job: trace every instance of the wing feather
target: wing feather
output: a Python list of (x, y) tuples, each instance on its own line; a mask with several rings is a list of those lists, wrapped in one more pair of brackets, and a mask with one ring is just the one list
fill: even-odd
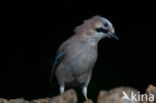
[(53, 87), (52, 83), (53, 85), (53, 80), (55, 76), (55, 72), (57, 67), (61, 62), (63, 59), (65, 55), (66, 54), (62, 51), (60, 52), (58, 52), (53, 63), (52, 64), (52, 69), (50, 77), (50, 83)]

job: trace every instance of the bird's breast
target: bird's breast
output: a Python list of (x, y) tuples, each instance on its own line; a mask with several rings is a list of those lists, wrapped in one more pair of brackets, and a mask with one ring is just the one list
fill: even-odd
[(92, 70), (93, 67), (96, 61), (97, 57), (97, 50), (96, 46), (91, 45), (87, 44), (77, 44), (72, 47), (74, 48), (71, 48), (69, 57), (70, 58), (69, 60), (72, 66), (71, 68), (73, 69), (73, 72), (77, 73), (75, 74), (80, 74), (84, 72), (86, 72), (90, 70)]

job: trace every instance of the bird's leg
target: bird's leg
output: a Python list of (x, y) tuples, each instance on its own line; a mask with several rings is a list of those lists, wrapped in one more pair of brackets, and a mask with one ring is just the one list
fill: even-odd
[(89, 73), (86, 78), (86, 81), (83, 86), (82, 92), (87, 102), (88, 103), (87, 90), (88, 85), (90, 81), (92, 72), (89, 72)]
[(63, 83), (61, 86), (60, 84), (60, 94), (62, 95), (64, 93), (65, 87)]
[(86, 100), (87, 101), (88, 101), (87, 92), (87, 86), (84, 86), (82, 90), (82, 92)]

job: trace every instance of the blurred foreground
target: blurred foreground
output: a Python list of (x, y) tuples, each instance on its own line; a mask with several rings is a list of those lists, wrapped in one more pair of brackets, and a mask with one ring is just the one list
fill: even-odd
[[(152, 85), (149, 85), (145, 92), (146, 96), (142, 94), (140, 94), (140, 93), (137, 89), (129, 87), (120, 87), (113, 89), (109, 91), (100, 91), (98, 96), (97, 101), (95, 101), (93, 102), (91, 99), (87, 100), (89, 101), (84, 101), (84, 103), (93, 103), (95, 102), (100, 103), (156, 103), (156, 87)], [(12, 99), (8, 100), (6, 99), (0, 98), (0, 103), (78, 103), (78, 100), (76, 92), (72, 89), (71, 89), (67, 91), (62, 95), (60, 95), (53, 97), (42, 98), (40, 99), (29, 101), (22, 99), (24, 98)], [(121, 98), (125, 95), (123, 95), (123, 90), (125, 94), (129, 97), (133, 96), (132, 95), (131, 93), (133, 92), (135, 94), (142, 95), (143, 97), (141, 101), (141, 99), (138, 101), (133, 101), (125, 99), (123, 99)], [(153, 97), (154, 95), (154, 101), (150, 101), (145, 97), (150, 97), (152, 93)], [(136, 96), (137, 99), (141, 98), (141, 95), (139, 98)], [(133, 99), (135, 99), (134, 97)]]

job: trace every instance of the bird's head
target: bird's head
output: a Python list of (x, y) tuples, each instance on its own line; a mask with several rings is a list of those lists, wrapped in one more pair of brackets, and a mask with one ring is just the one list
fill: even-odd
[(77, 35), (78, 34), (84, 35), (90, 38), (98, 40), (98, 41), (102, 39), (103, 38), (107, 37), (111, 38), (114, 38), (118, 40), (120, 39), (115, 35), (115, 31), (113, 26), (110, 21), (105, 18), (104, 18), (100, 16), (93, 16), (93, 17), (87, 20), (84, 20), (83, 24), (77, 27), (76, 27), (75, 31)]

